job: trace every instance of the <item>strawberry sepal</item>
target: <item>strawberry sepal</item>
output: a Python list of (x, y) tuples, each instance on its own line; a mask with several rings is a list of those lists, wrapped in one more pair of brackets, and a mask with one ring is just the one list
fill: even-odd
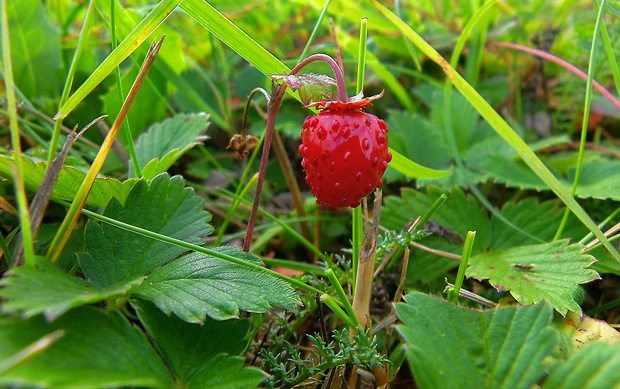
[(323, 111), (353, 111), (360, 110), (366, 107), (371, 106), (373, 101), (378, 99), (383, 96), (383, 91), (375, 96), (364, 97), (362, 93), (359, 94), (350, 98), (346, 101), (331, 100), (329, 101), (317, 101), (306, 105), (306, 107), (313, 107), (319, 109)]

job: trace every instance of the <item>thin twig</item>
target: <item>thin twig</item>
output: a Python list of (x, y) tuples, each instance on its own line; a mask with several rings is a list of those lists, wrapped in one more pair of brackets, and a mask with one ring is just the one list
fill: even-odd
[(152, 44), (131, 88), (113, 124), (87, 174), (85, 179), (79, 189), (74, 200), (69, 209), (51, 244), (47, 253), (47, 258), (53, 262), (58, 258), (76, 224), (80, 214), (83, 209), (95, 179), (108, 155), (114, 140), (123, 122), (127, 115), (132, 104), (139, 92), (143, 83), (146, 78), (151, 67), (156, 58), (163, 42), (164, 36), (160, 40)]
[[(18, 112), (24, 112), (29, 113), (37, 117), (50, 124), (54, 125), (55, 121), (50, 117), (39, 111), (35, 108), (28, 105), (23, 102), (19, 102), (17, 105)], [(99, 148), (100, 146), (86, 138), (79, 138), (79, 141), (95, 149)], [(70, 134), (73, 130), (63, 125), (60, 129), (67, 134)], [(6, 107), (6, 101), (0, 101), (0, 107)]]
[[(459, 297), (461, 297), (473, 301), (490, 308), (496, 308), (498, 304), (467, 290), (461, 289), (459, 291)], [(446, 281), (447, 287), (443, 290), (445, 292), (455, 287), (456, 286), (450, 283)]]
[(454, 259), (458, 261), (462, 260), (461, 259), (461, 255), (452, 253), (445, 251), (434, 249), (416, 242), (410, 242), (410, 245), (414, 247), (433, 254), (447, 258)]
[[(29, 215), (31, 226), (33, 240), (36, 239), (37, 234), (46, 209), (49, 203), (50, 198), (65, 160), (72, 146), (89, 128), (107, 117), (105, 114), (88, 123), (79, 133), (76, 126), (72, 132), (68, 135), (64, 144), (60, 152), (46, 171), (45, 175), (30, 206), (30, 211)], [(22, 236), (20, 233), (13, 256), (14, 262), (11, 266), (20, 266), (23, 262), (23, 243)]]
[[(605, 236), (609, 238), (613, 236), (619, 231), (620, 231), (620, 222), (609, 229), (604, 233)], [(595, 247), (596, 245), (600, 244), (600, 240), (598, 239), (594, 239), (593, 241), (584, 246), (584, 250), (586, 251), (591, 249)]]
[[(588, 77), (586, 73), (567, 61), (556, 56), (546, 51), (514, 43), (506, 42), (494, 42), (490, 44), (495, 46), (509, 48), (529, 53), (536, 56), (555, 63), (563, 67), (583, 79), (587, 81)], [(592, 87), (598, 91), (620, 111), (620, 102), (608, 91), (600, 84), (596, 81), (593, 80)]]
[[(117, 155), (121, 161), (129, 161), (129, 155), (124, 149), (123, 145), (119, 141), (116, 137), (113, 141), (112, 147)], [(106, 123), (105, 121), (101, 121), (97, 123), (97, 127), (103, 136), (106, 137), (110, 131), (110, 127)]]

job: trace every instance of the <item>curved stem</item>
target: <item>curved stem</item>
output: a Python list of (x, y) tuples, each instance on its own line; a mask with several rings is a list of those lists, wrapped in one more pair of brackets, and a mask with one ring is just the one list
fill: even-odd
[[(572, 73), (578, 76), (584, 80), (588, 81), (588, 75), (571, 63), (548, 52), (538, 49), (518, 44), (507, 42), (493, 42), (491, 45), (513, 49), (528, 53), (552, 62), (556, 63)], [(605, 98), (619, 110), (620, 110), (620, 101), (619, 101), (597, 81), (593, 80), (592, 83), (592, 87), (602, 94)]]
[(267, 91), (264, 88), (258, 87), (251, 91), (247, 99), (246, 104), (244, 108), (243, 116), (241, 128), (241, 135), (247, 135), (247, 119), (249, 111), (249, 108), (251, 104), (253, 97), (256, 93), (262, 93), (266, 100), (268, 105), (270, 104), (271, 97)]
[[(275, 124), (276, 116), (285, 93), (287, 85), (285, 83), (281, 85), (274, 84), (272, 94), (272, 98), (269, 102), (268, 107), (268, 116), (265, 133), (265, 137), (259, 170), (256, 190), (254, 198), (253, 205), (248, 224), (244, 241), (243, 250), (247, 252), (250, 248), (252, 235), (256, 219), (270, 151)], [(314, 54), (303, 60), (291, 70), (290, 74), (294, 75), (310, 63), (321, 60), (327, 63), (333, 69), (337, 84), (337, 90), (336, 99), (339, 101), (348, 101), (343, 73), (334, 59), (325, 54)]]
[(302, 61), (291, 70), (290, 74), (293, 75), (297, 73), (304, 67), (311, 63), (316, 61), (321, 60), (327, 63), (331, 68), (334, 73), (337, 84), (337, 88), (336, 99), (339, 101), (347, 101), (348, 97), (346, 92), (346, 88), (343, 71), (340, 68), (334, 59), (329, 56), (325, 54), (315, 54), (308, 57)]
[(285, 84), (279, 87), (274, 85), (274, 90), (272, 94), (272, 98), (268, 105), (268, 116), (262, 153), (253, 205), (248, 224), (244, 241), (243, 250), (249, 253), (252, 235), (256, 219), (266, 171), (273, 134), (277, 112), (284, 96), (286, 86)]
[[(258, 153), (258, 149), (253, 151), (239, 181), (235, 194), (243, 197), (250, 187), (254, 184), (255, 178), (251, 178), (244, 188), (244, 184), (252, 166)], [(265, 89), (258, 87), (251, 91), (247, 99), (246, 106), (245, 104), (241, 128), (241, 134), (244, 138), (247, 134), (247, 118), (250, 106), (254, 95), (260, 92), (264, 95), (268, 107), (271, 100), (271, 96)], [(214, 244), (219, 245), (230, 222), (240, 203), (240, 199), (234, 199), (226, 214), (225, 218), (218, 232), (216, 240)], [(261, 145), (264, 141), (264, 135), (258, 140), (257, 147)]]

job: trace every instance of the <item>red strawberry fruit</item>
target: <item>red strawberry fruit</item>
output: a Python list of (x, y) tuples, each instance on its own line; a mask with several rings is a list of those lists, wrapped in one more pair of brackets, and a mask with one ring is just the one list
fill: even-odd
[(302, 156), (302, 166), (306, 173), (306, 180), (317, 199), (317, 203), (331, 210), (358, 206), (362, 198), (368, 195), (376, 188), (382, 186), (382, 177), (392, 157), (388, 150), (388, 129), (384, 121), (371, 114), (360, 111), (380, 95), (365, 99), (352, 100), (345, 102), (340, 101), (318, 102), (312, 105), (323, 109), (318, 114), (305, 118), (301, 135), (302, 143), (299, 147), (299, 151)]

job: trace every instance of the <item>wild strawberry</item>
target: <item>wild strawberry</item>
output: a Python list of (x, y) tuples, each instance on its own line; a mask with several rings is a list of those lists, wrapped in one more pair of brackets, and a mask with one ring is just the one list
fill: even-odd
[(318, 203), (331, 210), (358, 206), (362, 198), (368, 195), (377, 187), (382, 187), (382, 177), (392, 157), (388, 150), (387, 127), (384, 121), (371, 114), (360, 111), (380, 95), (361, 100), (318, 102), (312, 105), (322, 108), (321, 112), (305, 119), (301, 135), (302, 143), (299, 147), (299, 151), (302, 156), (302, 166), (306, 173), (306, 182), (311, 186), (311, 191), (316, 197)]

